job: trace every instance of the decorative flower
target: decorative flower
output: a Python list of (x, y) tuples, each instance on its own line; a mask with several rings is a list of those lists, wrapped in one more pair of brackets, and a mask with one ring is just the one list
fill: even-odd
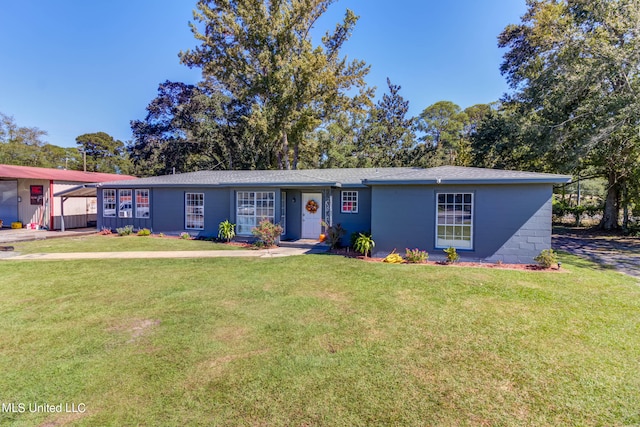
[(316, 213), (318, 209), (318, 205), (316, 201), (314, 200), (309, 200), (306, 205), (305, 208), (309, 213)]

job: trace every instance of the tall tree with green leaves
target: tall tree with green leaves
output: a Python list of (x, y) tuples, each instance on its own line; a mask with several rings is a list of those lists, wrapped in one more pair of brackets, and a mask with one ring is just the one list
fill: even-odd
[(207, 88), (205, 84), (197, 85), (190, 85), (178, 82), (165, 81), (159, 85), (157, 97), (148, 105), (146, 119), (132, 121), (133, 140), (128, 147), (129, 155), (132, 161), (137, 175), (145, 176), (167, 174), (173, 171), (184, 172), (199, 170), (232, 169), (236, 168), (249, 169), (258, 166), (253, 160), (262, 158), (256, 152), (254, 145), (257, 136), (248, 132), (247, 127), (241, 119), (243, 108), (226, 96), (215, 90)]
[(273, 167), (296, 168), (302, 143), (308, 134), (340, 110), (359, 107), (370, 102), (372, 92), (366, 85), (364, 79), (370, 68), (362, 61), (348, 61), (340, 55), (340, 50), (349, 38), (358, 18), (352, 11), (347, 10), (343, 22), (337, 24), (334, 30), (325, 34), (320, 45), (314, 45), (310, 33), (318, 20), (335, 0), (200, 0), (194, 13), (195, 23), (190, 24), (193, 34), (201, 44), (194, 49), (180, 53), (181, 62), (189, 66), (201, 68), (205, 79), (222, 88), (230, 97), (249, 108), (246, 118), (248, 124), (259, 134), (265, 135), (263, 152), (277, 152)]
[(514, 92), (506, 101), (517, 104), (530, 120), (531, 134), (539, 135), (535, 143), (544, 147), (540, 152), (548, 169), (576, 174), (587, 168), (597, 170), (608, 182), (605, 211), (601, 225), (606, 230), (618, 228), (618, 219), (621, 203), (625, 203), (622, 193), (640, 165), (640, 96), (640, 1), (633, 0), (527, 0), (528, 9), (520, 24), (508, 26), (499, 37), (499, 46), (508, 49), (501, 68)]
[(363, 125), (358, 141), (356, 154), (359, 160), (357, 164), (361, 167), (394, 167), (404, 166), (409, 163), (410, 151), (415, 144), (414, 117), (408, 117), (409, 101), (404, 99), (400, 93), (401, 86), (392, 84), (389, 78), (387, 78), (388, 93), (383, 94), (383, 96), (370, 111), (366, 121)]
[(111, 136), (104, 132), (98, 132), (80, 135), (76, 139), (78, 150), (85, 153), (86, 161), (86, 170), (93, 172), (116, 173), (128, 173), (130, 168), (130, 162), (126, 154), (125, 145), (122, 141), (116, 140)]
[(417, 125), (418, 130), (422, 133), (421, 140), (431, 157), (424, 166), (459, 165), (470, 162), (470, 155), (463, 139), (464, 128), (468, 120), (467, 116), (458, 105), (450, 101), (439, 101), (424, 109), (418, 118)]

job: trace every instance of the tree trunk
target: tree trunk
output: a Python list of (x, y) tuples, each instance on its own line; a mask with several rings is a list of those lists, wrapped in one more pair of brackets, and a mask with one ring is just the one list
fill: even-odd
[(288, 136), (286, 131), (283, 131), (282, 140), (282, 155), (284, 158), (284, 166), (286, 170), (290, 170), (291, 168), (288, 151), (289, 151)]
[(618, 218), (618, 204), (617, 202), (619, 189), (615, 173), (610, 172), (608, 178), (608, 183), (607, 194), (602, 219), (600, 224), (600, 228), (607, 231), (619, 229)]
[(299, 153), (299, 144), (295, 144), (294, 146), (293, 157), (293, 164), (292, 168), (295, 170), (297, 170), (298, 161)]

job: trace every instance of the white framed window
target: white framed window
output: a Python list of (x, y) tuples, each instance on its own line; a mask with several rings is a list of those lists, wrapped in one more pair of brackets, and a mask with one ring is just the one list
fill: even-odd
[(149, 189), (135, 189), (135, 212), (136, 218), (150, 218), (150, 208)]
[(266, 192), (238, 191), (236, 194), (236, 229), (238, 235), (251, 235), (251, 230), (263, 219), (267, 219), (275, 223), (275, 192)]
[(358, 213), (358, 191), (341, 191), (341, 213)]
[(281, 215), (280, 220), (280, 224), (282, 228), (282, 232), (281, 235), (285, 235), (286, 233), (286, 202), (287, 194), (285, 191), (281, 191), (281, 207), (280, 211)]
[(118, 216), (121, 218), (131, 218), (133, 210), (132, 209), (132, 189), (121, 189), (117, 192), (119, 192), (119, 201)]
[(116, 189), (103, 189), (103, 217), (116, 217)]
[(193, 229), (200, 230), (204, 229), (204, 193), (185, 193), (185, 229)]
[(453, 247), (457, 249), (473, 249), (473, 193), (437, 193), (437, 200), (436, 225), (436, 247), (441, 248)]

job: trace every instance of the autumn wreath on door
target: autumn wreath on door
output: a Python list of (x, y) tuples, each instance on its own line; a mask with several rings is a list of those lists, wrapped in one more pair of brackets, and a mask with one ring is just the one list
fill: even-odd
[(313, 200), (309, 200), (306, 205), (305, 208), (308, 212), (312, 214), (316, 213), (318, 209), (318, 205), (316, 201), (312, 199)]

